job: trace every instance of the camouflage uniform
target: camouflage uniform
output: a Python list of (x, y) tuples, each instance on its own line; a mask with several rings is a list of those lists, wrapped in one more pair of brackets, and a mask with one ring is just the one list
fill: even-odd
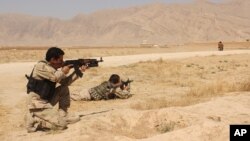
[(126, 99), (130, 97), (131, 97), (130, 90), (130, 85), (128, 85), (128, 90), (121, 90), (120, 88), (116, 87), (115, 87), (108, 81), (104, 81), (104, 82), (97, 86), (89, 89), (90, 90), (82, 90), (79, 94), (75, 94), (71, 95), (71, 99), (76, 100), (105, 100), (117, 98)]
[[(32, 132), (38, 130), (36, 129), (46, 124), (48, 125), (52, 123), (54, 123), (59, 126), (58, 127), (66, 128), (67, 124), (66, 122), (67, 110), (70, 106), (70, 95), (68, 86), (78, 78), (76, 74), (74, 73), (67, 77), (61, 70), (57, 70), (50, 66), (47, 61), (39, 61), (35, 66), (32, 72), (32, 76), (34, 79), (41, 80), (48, 80), (52, 82), (58, 83), (62, 84), (60, 86), (56, 87), (54, 92), (50, 99), (44, 99), (40, 97), (40, 95), (36, 93), (31, 91), (28, 95), (27, 102), (28, 111), (27, 118), (27, 128), (28, 132)], [(55, 117), (54, 114), (56, 114), (55, 110), (51, 109), (58, 103), (59, 103), (59, 115), (57, 120), (50, 119), (50, 117), (48, 117), (48, 114), (52, 114), (49, 116)]]

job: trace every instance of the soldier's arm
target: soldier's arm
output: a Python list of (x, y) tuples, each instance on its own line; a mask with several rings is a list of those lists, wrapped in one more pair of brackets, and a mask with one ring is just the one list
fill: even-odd
[(70, 85), (76, 80), (79, 78), (76, 74), (75, 71), (73, 73), (63, 79), (59, 82), (61, 85)]
[[(68, 85), (68, 86), (72, 84), (73, 82), (79, 78), (79, 77), (76, 73), (76, 71), (74, 71), (74, 72), (65, 78), (60, 81), (59, 83), (62, 85)], [(85, 65), (82, 66), (78, 69), (82, 72), (86, 72), (84, 71), (86, 70), (88, 66), (83, 66)]]
[(129, 86), (128, 88), (123, 90), (121, 89), (117, 90), (116, 88), (113, 92), (117, 97), (122, 99), (126, 99), (130, 97), (131, 97), (130, 90)]

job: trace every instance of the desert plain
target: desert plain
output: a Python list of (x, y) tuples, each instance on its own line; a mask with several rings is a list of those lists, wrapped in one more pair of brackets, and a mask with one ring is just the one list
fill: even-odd
[(80, 121), (74, 124), (70, 125), (68, 129), (61, 131), (51, 130), (32, 133), (27, 133), (25, 128), (26, 98), (26, 86), (27, 80), (24, 75), (29, 74), (37, 61), (43, 59), (47, 49), (46, 47), (1, 47), (0, 52), (0, 120), (1, 124), (0, 129), (0, 141), (6, 141), (13, 140), (17, 141), (42, 140), (60, 140), (69, 141), (73, 140), (96, 141), (102, 140), (115, 141), (160, 141), (164, 140), (189, 141), (222, 141), (229, 140), (229, 124), (250, 124), (250, 75), (249, 71), (250, 67), (250, 42), (226, 42), (224, 51), (217, 51), (217, 43), (201, 43), (180, 45), (163, 47), (103, 47), (95, 48), (77, 47), (73, 48), (67, 47), (62, 47), (65, 52), (65, 60), (69, 59), (86, 58), (96, 58), (103, 57), (104, 62), (100, 63), (100, 67), (88, 69), (84, 74), (83, 78), (79, 79), (70, 86), (71, 93), (76, 93), (83, 89), (87, 89), (96, 85), (108, 79), (111, 74), (116, 73), (125, 79), (129, 78), (135, 80), (131, 84), (131, 93), (134, 95), (128, 99), (120, 99), (96, 101), (71, 101), (70, 113), (79, 114), (83, 114)]

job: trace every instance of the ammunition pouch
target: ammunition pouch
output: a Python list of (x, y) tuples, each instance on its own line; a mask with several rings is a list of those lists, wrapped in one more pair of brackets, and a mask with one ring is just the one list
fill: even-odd
[(55, 93), (55, 89), (56, 83), (54, 82), (52, 82), (48, 80), (39, 80), (32, 78), (34, 77), (29, 77), (26, 75), (27, 79), (28, 77), (27, 90), (27, 94), (31, 93), (29, 92), (34, 92), (38, 94), (42, 99), (50, 100), (54, 94)]

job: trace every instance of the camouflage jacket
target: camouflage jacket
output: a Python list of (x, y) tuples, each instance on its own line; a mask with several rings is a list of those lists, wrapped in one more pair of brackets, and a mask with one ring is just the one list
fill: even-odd
[(60, 83), (62, 85), (69, 85), (75, 81), (78, 77), (74, 72), (70, 75), (68, 77), (60, 70), (62, 69), (57, 70), (51, 66), (49, 65), (47, 61), (41, 60), (43, 61), (39, 61), (35, 66), (33, 72), (33, 78), (40, 80), (42, 80), (46, 79), (52, 82)]
[[(74, 71), (71, 75), (67, 76), (60, 70), (62, 69), (57, 70), (51, 66), (49, 65), (47, 61), (39, 61), (34, 67), (32, 77), (38, 80), (47, 80), (53, 82), (58, 83), (62, 85), (69, 85), (75, 81), (78, 77), (75, 73)], [(27, 104), (29, 109), (44, 108), (50, 108), (52, 107), (49, 102), (49, 101), (40, 97), (39, 94), (38, 94), (34, 92), (30, 92), (28, 95)]]

